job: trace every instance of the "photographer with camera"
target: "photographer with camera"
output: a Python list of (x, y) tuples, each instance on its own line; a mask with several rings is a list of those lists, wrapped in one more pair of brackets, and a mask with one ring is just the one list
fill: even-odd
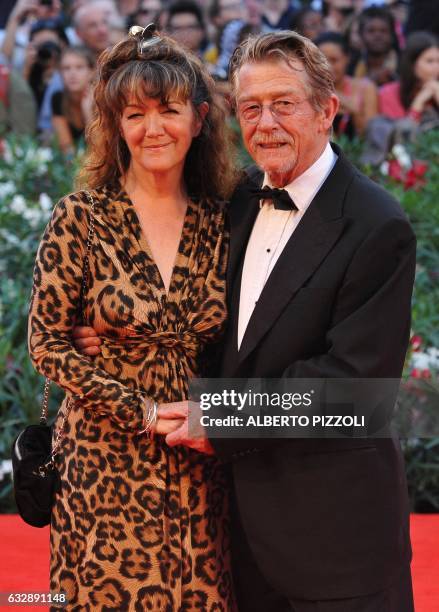
[(23, 76), (28, 82), (34, 94), (38, 109), (40, 111), (45, 93), (47, 88), (53, 79), (59, 81), (58, 67), (61, 54), (64, 47), (68, 45), (68, 40), (63, 29), (54, 20), (42, 20), (34, 23), (30, 32), (30, 39), (26, 51), (26, 55), (25, 64), (23, 70)]
[(62, 6), (60, 0), (18, 0), (15, 5), (10, 14), (3, 34), (3, 38), (0, 50), (4, 62), (19, 70), (22, 70), (26, 57), (26, 50), (29, 40), (31, 29), (35, 22), (42, 20), (55, 20), (61, 22), (61, 16)]

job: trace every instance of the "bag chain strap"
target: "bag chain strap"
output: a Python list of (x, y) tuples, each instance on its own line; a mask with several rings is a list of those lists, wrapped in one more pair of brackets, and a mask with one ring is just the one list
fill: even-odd
[[(83, 271), (82, 282), (80, 293), (80, 303), (82, 323), (85, 324), (85, 306), (84, 302), (88, 287), (90, 271), (89, 259), (91, 251), (95, 229), (94, 224), (95, 202), (90, 192), (85, 192), (90, 205), (90, 223), (89, 225)], [(58, 454), (61, 443), (64, 436), (66, 422), (73, 404), (72, 397), (68, 401), (63, 419), (52, 448), (49, 460), (39, 468), (39, 472), (43, 476), (47, 473), (47, 469), (54, 469), (54, 457)], [(50, 379), (46, 378), (44, 387), (42, 404), (41, 409), (40, 423), (46, 426), (48, 415), (48, 405), (49, 399)]]

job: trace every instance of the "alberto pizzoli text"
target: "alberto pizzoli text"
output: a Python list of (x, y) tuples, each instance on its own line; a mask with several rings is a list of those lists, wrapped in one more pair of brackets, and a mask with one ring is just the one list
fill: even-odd
[(314, 415), (310, 416), (304, 415), (268, 415), (252, 415), (245, 417), (234, 415), (228, 415), (222, 418), (205, 415), (201, 416), (200, 422), (203, 427), (360, 427), (364, 428), (365, 424), (365, 419), (364, 415)]

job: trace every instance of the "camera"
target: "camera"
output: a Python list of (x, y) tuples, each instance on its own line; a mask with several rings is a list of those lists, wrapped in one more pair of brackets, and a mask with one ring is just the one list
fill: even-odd
[(61, 54), (61, 50), (60, 46), (56, 43), (52, 41), (48, 41), (43, 43), (38, 47), (37, 52), (37, 62), (44, 64), (48, 62), (53, 59), (59, 59)]

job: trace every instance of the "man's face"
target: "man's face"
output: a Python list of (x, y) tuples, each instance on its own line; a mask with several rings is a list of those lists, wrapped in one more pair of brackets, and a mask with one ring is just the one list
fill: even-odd
[(242, 0), (220, 0), (220, 11), (218, 16), (216, 19), (217, 25), (220, 26), (224, 25), (233, 20), (242, 19), (246, 19), (246, 10)]
[(365, 23), (362, 35), (363, 41), (367, 51), (372, 54), (384, 54), (391, 50), (392, 44), (392, 36), (388, 22), (380, 18), (371, 18)]
[(87, 12), (82, 15), (77, 32), (86, 47), (98, 53), (106, 49), (110, 43), (110, 35), (109, 20), (107, 12), (102, 7), (91, 7)]
[(264, 0), (264, 10), (273, 11), (277, 12), (282, 13), (286, 11), (289, 3), (288, 0)]
[[(332, 96), (328, 101), (327, 107), (321, 111), (316, 111), (310, 103), (310, 85), (302, 63), (296, 59), (292, 65), (283, 60), (275, 60), (244, 64), (237, 74), (237, 88), (236, 95), (238, 116), (245, 145), (255, 162), (268, 174), (273, 185), (277, 187), (285, 186), (302, 173), (319, 157), (328, 141), (328, 132), (337, 108), (336, 96)], [(288, 116), (282, 116), (269, 109), (274, 102), (281, 111), (284, 106), (294, 105), (294, 113)], [(244, 116), (259, 106), (262, 113), (257, 121), (247, 121)]]
[(153, 22), (157, 14), (161, 9), (161, 4), (160, 0), (143, 0), (138, 9), (136, 15), (136, 19), (135, 24), (145, 28), (149, 23)]
[(168, 25), (168, 29), (171, 36), (180, 44), (188, 48), (193, 52), (197, 52), (199, 49), (204, 36), (203, 30), (199, 23), (195, 14), (189, 12), (187, 13), (179, 13), (172, 16)]

